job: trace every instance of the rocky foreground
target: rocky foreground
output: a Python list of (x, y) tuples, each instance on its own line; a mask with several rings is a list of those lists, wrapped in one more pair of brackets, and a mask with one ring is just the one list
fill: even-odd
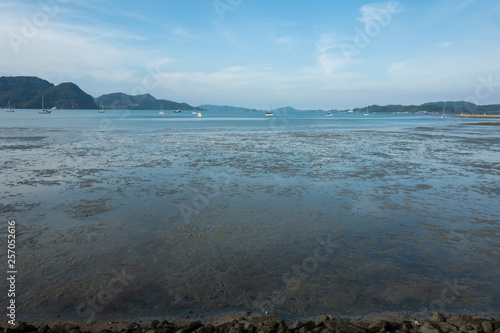
[(88, 333), (92, 332), (105, 333), (246, 333), (334, 333), (345, 332), (349, 333), (382, 332), (416, 332), (429, 333), (452, 332), (485, 333), (500, 333), (500, 315), (495, 318), (474, 318), (469, 315), (458, 314), (447, 318), (439, 313), (434, 313), (430, 318), (421, 320), (406, 316), (401, 320), (385, 320), (381, 319), (371, 322), (361, 321), (352, 321), (324, 315), (318, 317), (314, 320), (303, 322), (297, 321), (292, 324), (287, 324), (280, 318), (271, 316), (253, 317), (241, 317), (219, 325), (205, 324), (199, 321), (177, 324), (166, 321), (155, 320), (146, 325), (133, 322), (124, 324), (120, 329), (115, 323), (93, 326), (85, 325), (81, 327), (72, 323), (65, 323), (33, 325), (23, 322), (19, 322), (13, 327), (0, 328), (0, 333), (27, 333), (31, 332), (42, 333)]

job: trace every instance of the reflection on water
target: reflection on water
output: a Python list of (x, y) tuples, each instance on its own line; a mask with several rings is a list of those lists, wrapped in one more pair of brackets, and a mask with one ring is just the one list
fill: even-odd
[(185, 315), (191, 310), (198, 314), (240, 309), (266, 311), (289, 318), (326, 312), (347, 315), (387, 311), (500, 311), (499, 230), (500, 154), (498, 130), (492, 126), (480, 127), (449, 119), (446, 124), (430, 116), (338, 115), (325, 119), (319, 114), (283, 114), (271, 122), (258, 114), (208, 114), (202, 119), (158, 117), (157, 112), (110, 115), (105, 129), (97, 113), (61, 114), (55, 124), (44, 123), (17, 112), (16, 118), (7, 118), (0, 129), (0, 149), (6, 158), (1, 161), (2, 215), (18, 222), (19, 292), (19, 313), (25, 318), (50, 317), (99, 320), (143, 316)]

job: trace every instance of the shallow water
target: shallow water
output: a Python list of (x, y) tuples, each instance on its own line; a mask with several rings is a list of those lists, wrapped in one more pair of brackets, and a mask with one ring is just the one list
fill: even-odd
[(266, 311), (287, 318), (311, 316), (320, 313), (351, 315), (388, 311), (500, 312), (500, 205), (500, 137), (497, 126), (469, 126), (475, 120), (423, 115), (337, 114), (332, 117), (306, 112), (280, 113), (271, 118), (257, 112), (228, 113), (209, 111), (200, 119), (188, 112), (159, 115), (157, 111), (55, 111), (50, 115), (38, 115), (33, 109), (0, 114), (1, 186), (1, 211), (4, 220), (13, 219), (18, 223), (18, 313), (21, 318), (59, 318), (81, 320), (127, 319), (148, 316), (200, 316), (234, 310)]

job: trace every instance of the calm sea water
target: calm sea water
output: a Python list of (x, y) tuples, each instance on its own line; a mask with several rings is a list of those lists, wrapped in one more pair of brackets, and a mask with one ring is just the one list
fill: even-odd
[(17, 221), (17, 285), (18, 319), (44, 318), (86, 320), (130, 319), (140, 317), (163, 317), (194, 318), (238, 310), (265, 311), (288, 318), (306, 317), (324, 313), (349, 316), (389, 311), (419, 312), (500, 312), (500, 133), (498, 127), (469, 125), (476, 120), (424, 115), (342, 114), (326, 117), (324, 113), (290, 112), (268, 117), (258, 112), (229, 113), (209, 111), (200, 119), (190, 112), (126, 111), (55, 111), (50, 115), (39, 115), (35, 110), (17, 110), (13, 113), (0, 112), (1, 189), (2, 236), (7, 232), (7, 220)]

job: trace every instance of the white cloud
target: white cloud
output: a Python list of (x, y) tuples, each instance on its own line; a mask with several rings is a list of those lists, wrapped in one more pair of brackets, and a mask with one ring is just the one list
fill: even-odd
[(410, 62), (410, 60), (405, 60), (407, 61), (401, 61), (392, 63), (388, 65), (387, 71), (390, 73), (399, 73), (407, 69), (408, 68), (407, 66)]
[(170, 28), (169, 31), (173, 36), (178, 37), (185, 39), (193, 39), (194, 37), (194, 35), (193, 35), (186, 30), (182, 28), (178, 27), (174, 27), (176, 28)]
[(357, 20), (365, 24), (366, 25), (373, 21), (376, 21), (383, 25), (387, 25), (391, 20), (392, 15), (396, 14), (402, 11), (402, 5), (397, 1), (391, 1), (384, 3), (374, 3), (365, 5), (360, 8), (361, 16)]

